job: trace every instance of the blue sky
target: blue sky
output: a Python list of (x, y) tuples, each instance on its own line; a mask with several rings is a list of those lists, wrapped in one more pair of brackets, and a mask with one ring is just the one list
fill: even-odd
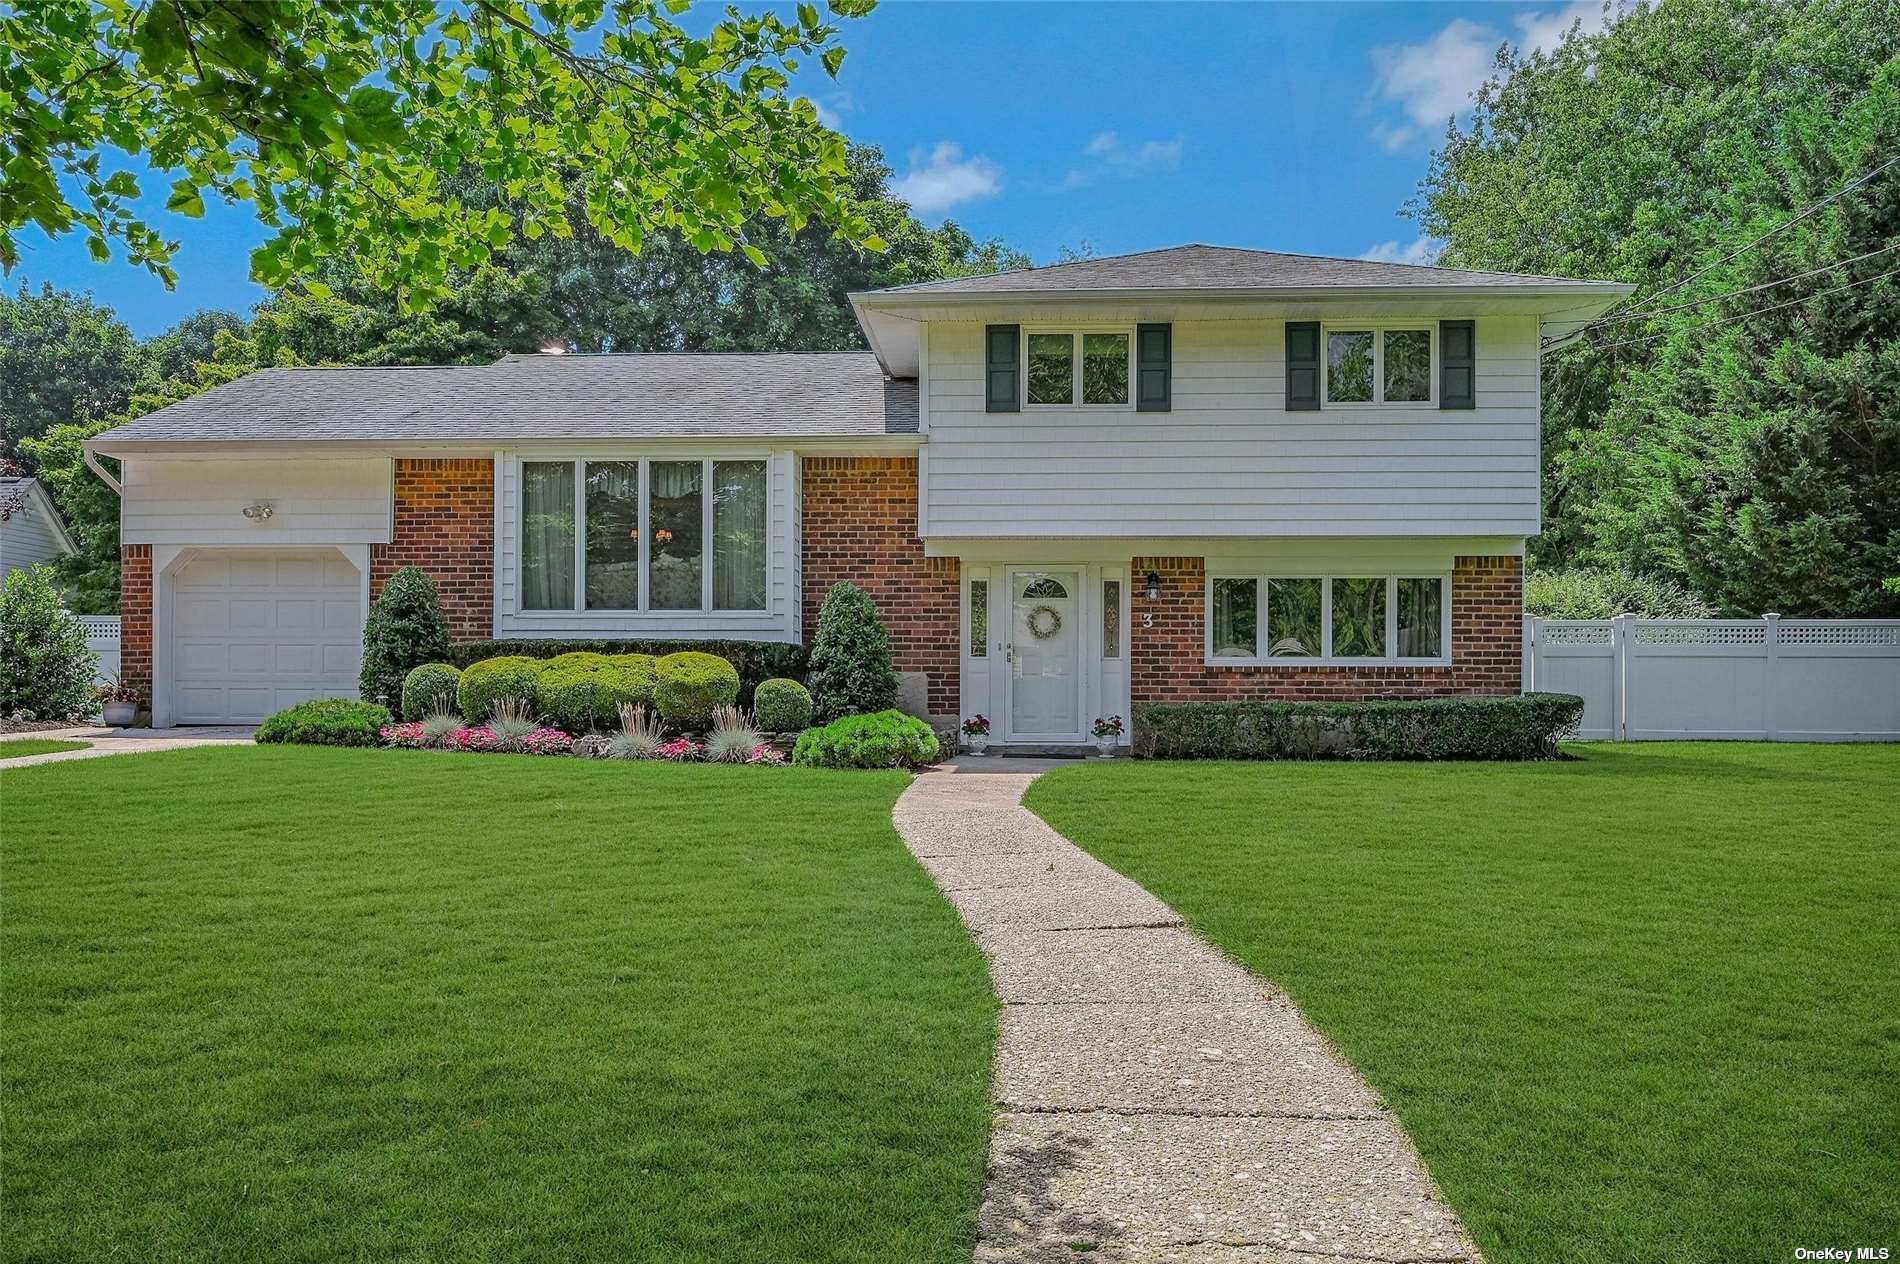
[[(836, 83), (815, 72), (803, 86), (833, 125), (855, 140), (883, 148), (898, 184), (928, 222), (952, 217), (978, 237), (998, 236), (1044, 263), (1066, 246), (1110, 254), (1193, 241), (1321, 254), (1426, 261), (1430, 247), (1397, 212), (1416, 187), (1448, 115), (1466, 105), (1500, 42), (1547, 46), (1572, 20), (1599, 21), (1598, 0), (1551, 0), (1545, 4), (1377, 3), (1235, 4), (959, 3), (889, 0), (869, 17), (842, 25), (848, 57)], [(148, 213), (182, 243), (175, 292), (121, 261), (93, 263), (78, 236), (52, 243), (28, 229), (13, 279), (85, 290), (116, 309), (142, 337), (203, 307), (247, 310), (264, 292), (248, 281), (248, 254), (264, 234), (248, 212), (216, 205), (195, 222), (163, 214), (165, 182), (154, 178)]]

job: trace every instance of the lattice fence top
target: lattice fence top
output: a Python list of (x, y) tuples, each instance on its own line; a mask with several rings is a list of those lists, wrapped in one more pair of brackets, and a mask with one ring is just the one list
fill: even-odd
[(1613, 643), (1613, 625), (1608, 621), (1539, 621), (1538, 635), (1544, 644), (1555, 646), (1607, 646)]
[(1818, 621), (1784, 621), (1779, 624), (1779, 639), (1782, 644), (1792, 645), (1884, 647), (1900, 647), (1900, 622)]
[(78, 616), (79, 622), (88, 639), (111, 638), (119, 638), (121, 629), (120, 616)]
[(1637, 644), (1661, 646), (1763, 646), (1767, 639), (1766, 623), (1759, 621), (1710, 620), (1687, 622), (1658, 622), (1638, 621), (1633, 624), (1632, 635)]

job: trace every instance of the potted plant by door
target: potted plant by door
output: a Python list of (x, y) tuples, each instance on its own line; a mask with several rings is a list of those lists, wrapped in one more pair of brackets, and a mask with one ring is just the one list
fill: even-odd
[(978, 714), (964, 721), (960, 728), (966, 744), (972, 754), (983, 755), (986, 750), (991, 729), (991, 723), (988, 718)]
[(142, 698), (138, 690), (124, 684), (116, 675), (111, 684), (99, 686), (95, 691), (95, 697), (102, 705), (104, 723), (111, 727), (127, 727), (134, 723)]
[(1094, 721), (1092, 731), (1099, 754), (1104, 757), (1111, 756), (1124, 730), (1124, 722), (1120, 716), (1112, 716), (1105, 719), (1099, 718)]

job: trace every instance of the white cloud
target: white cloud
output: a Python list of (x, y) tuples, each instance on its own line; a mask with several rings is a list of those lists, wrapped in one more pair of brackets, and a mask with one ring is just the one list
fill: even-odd
[(821, 97), (810, 98), (816, 110), (820, 124), (832, 130), (841, 130), (844, 116), (855, 111), (857, 102), (849, 91), (838, 90)]
[(1170, 141), (1151, 140), (1133, 144), (1125, 142), (1117, 131), (1102, 131), (1092, 137), (1083, 150), (1085, 161), (1069, 170), (1058, 187), (1066, 190), (1084, 186), (1106, 176), (1130, 176), (1152, 171), (1178, 169), (1184, 152), (1184, 139), (1178, 137)]
[(1442, 244), (1428, 237), (1420, 237), (1408, 244), (1402, 244), (1397, 240), (1389, 240), (1373, 247), (1359, 256), (1363, 260), (1406, 264), (1429, 265), (1435, 262), (1442, 249)]
[(959, 204), (996, 195), (1002, 189), (1002, 172), (992, 161), (980, 155), (966, 157), (960, 144), (945, 140), (928, 149), (914, 149), (909, 156), (910, 170), (890, 183), (892, 192), (910, 205), (920, 217), (938, 216)]
[(1553, 49), (1573, 23), (1581, 23), (1585, 32), (1601, 31), (1608, 20), (1601, 0), (1570, 0), (1555, 10), (1529, 9), (1513, 15), (1514, 37), (1491, 25), (1459, 17), (1424, 41), (1415, 44), (1383, 45), (1371, 50), (1376, 96), (1402, 110), (1409, 122), (1378, 121), (1371, 127), (1372, 138), (1390, 153), (1402, 150), (1423, 137), (1436, 137), (1450, 117), (1463, 114), (1471, 107), (1474, 94), (1493, 72), (1496, 50), (1508, 42), (1524, 52)]

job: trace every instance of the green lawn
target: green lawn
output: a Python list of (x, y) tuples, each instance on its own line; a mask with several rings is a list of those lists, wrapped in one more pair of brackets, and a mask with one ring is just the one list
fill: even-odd
[(0, 760), (86, 749), (92, 743), (72, 740), (33, 738), (14, 738), (0, 740)]
[(4, 780), (3, 1088), (0, 1258), (11, 1260), (372, 1261), (968, 1261), (989, 1129), (989, 1071), (996, 1010), (980, 954), (889, 824), (905, 775), (293, 748), (209, 748), (10, 770)]
[(1054, 826), (1173, 905), (1202, 933), (1289, 992), (1393, 1104), (1492, 1263), (1789, 1260), (1796, 1246), (1900, 1245), (1900, 747), (1660, 744), (1575, 747), (1576, 761), (1535, 765), (1087, 764), (1062, 769), (1034, 783), (1027, 802)]

